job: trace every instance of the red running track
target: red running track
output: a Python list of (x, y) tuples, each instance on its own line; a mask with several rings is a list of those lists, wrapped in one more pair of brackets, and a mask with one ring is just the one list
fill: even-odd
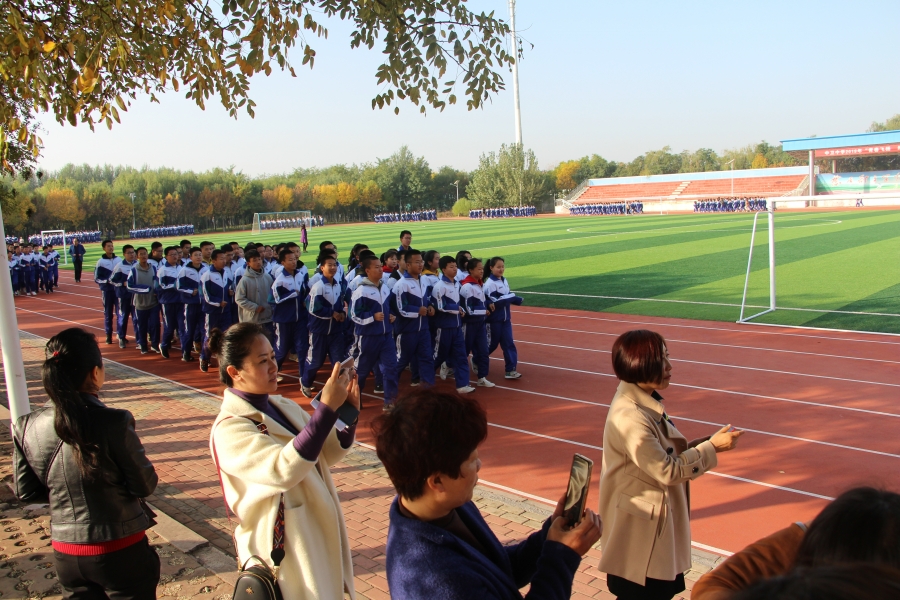
[[(868, 484), (900, 491), (900, 411), (893, 401), (900, 391), (900, 337), (850, 332), (817, 331), (523, 307), (514, 312), (514, 328), (523, 378), (509, 382), (502, 377), (503, 362), (498, 350), (492, 360), (492, 379), (498, 387), (473, 392), (489, 411), (489, 436), (482, 448), (482, 481), (552, 502), (564, 492), (572, 452), (581, 452), (597, 462), (589, 506), (596, 506), (604, 421), (617, 384), (611, 368), (609, 351), (616, 336), (631, 328), (651, 328), (665, 335), (673, 362), (673, 382), (666, 394), (667, 411), (687, 438), (706, 436), (728, 422), (747, 431), (735, 451), (720, 455), (717, 468), (692, 483), (692, 537), (697, 547), (732, 552), (793, 521), (810, 520), (830, 499), (851, 487)], [(58, 293), (15, 298), (20, 329), (48, 338), (65, 327), (81, 325), (103, 337), (102, 311), (97, 287), (91, 282), (74, 283), (72, 273), (63, 270)], [(197, 364), (140, 355), (131, 342), (126, 350), (100, 344), (106, 358), (216, 395), (222, 391), (214, 369), (205, 375)], [(291, 367), (279, 391), (308, 409)], [(363, 410), (360, 442), (372, 442), (367, 424), (379, 411)], [(380, 398), (366, 393), (366, 404), (377, 407)], [(401, 391), (408, 386), (408, 375), (402, 375)], [(451, 382), (438, 382), (440, 388), (452, 389)]]

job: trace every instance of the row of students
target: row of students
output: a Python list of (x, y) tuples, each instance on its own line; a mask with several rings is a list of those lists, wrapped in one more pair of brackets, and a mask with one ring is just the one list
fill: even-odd
[(12, 288), (15, 296), (36, 296), (39, 290), (48, 294), (53, 292), (58, 286), (59, 273), (58, 268), (60, 254), (50, 245), (41, 246), (10, 244), (7, 248), (7, 258)]
[(573, 206), (569, 209), (571, 215), (584, 216), (596, 216), (632, 214), (643, 214), (643, 203), (638, 200), (633, 202), (608, 202), (584, 204), (578, 204)]
[(469, 219), (509, 218), (518, 217), (528, 217), (537, 215), (535, 206), (512, 206), (510, 207), (505, 207), (481, 209), (473, 209), (469, 211)]
[(381, 213), (375, 214), (373, 218), (374, 222), (379, 223), (411, 222), (426, 221), (438, 221), (437, 210), (431, 209), (432, 210), (406, 211), (399, 213)]

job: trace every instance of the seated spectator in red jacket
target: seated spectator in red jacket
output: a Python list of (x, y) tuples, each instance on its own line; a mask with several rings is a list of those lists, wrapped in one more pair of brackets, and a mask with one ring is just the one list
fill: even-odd
[(487, 436), (486, 413), (476, 400), (429, 390), (424, 390), (398, 400), (391, 411), (378, 417), (374, 425), (377, 452), (398, 494), (390, 507), (390, 526), (386, 550), (388, 583), (393, 597), (408, 600), (461, 600), (522, 599), (520, 588), (530, 583), (529, 599), (567, 599), (571, 595), (573, 579), (582, 556), (600, 539), (601, 527), (598, 517), (588, 509), (578, 526), (567, 530), (562, 516), (565, 495), (543, 527), (518, 544), (503, 546), (492, 532), (471, 499), (481, 465), (477, 449)]

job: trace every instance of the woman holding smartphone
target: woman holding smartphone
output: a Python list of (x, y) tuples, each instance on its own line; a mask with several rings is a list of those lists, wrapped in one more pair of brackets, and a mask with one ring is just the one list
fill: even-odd
[(214, 329), (210, 337), (210, 350), (218, 357), (220, 380), (226, 386), (221, 409), (211, 431), (211, 451), (220, 474), (226, 504), (237, 516), (238, 522), (234, 534), (238, 558), (243, 566), (252, 556), (261, 557), (269, 567), (274, 567), (275, 551), (282, 541), (284, 554), (277, 577), (284, 599), (343, 599), (345, 590), (354, 598), (353, 570), (348, 538), (337, 493), (328, 469), (346, 455), (355, 438), (356, 422), (341, 431), (336, 431), (337, 411), (346, 401), (359, 409), (359, 391), (354, 372), (336, 363), (330, 378), (324, 386), (315, 412), (310, 416), (292, 400), (272, 394), (277, 390), (277, 366), (273, 349), (261, 325), (247, 322), (231, 327), (224, 333)]
[(668, 388), (672, 370), (665, 341), (660, 334), (645, 330), (624, 332), (615, 342), (612, 349), (613, 368), (620, 382), (610, 407), (604, 431), (600, 494), (600, 517), (606, 525), (601, 540), (602, 554), (599, 569), (607, 574), (608, 590), (622, 600), (668, 600), (685, 589), (684, 572), (691, 568), (691, 545), (689, 503), (689, 482), (717, 465), (717, 453), (733, 449), (742, 433), (727, 425), (713, 435), (688, 442), (667, 415), (659, 391)]

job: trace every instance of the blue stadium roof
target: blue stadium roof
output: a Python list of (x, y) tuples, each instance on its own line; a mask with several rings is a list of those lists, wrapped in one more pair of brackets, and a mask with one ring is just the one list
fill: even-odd
[(829, 149), (886, 144), (900, 144), (900, 129), (891, 131), (876, 132), (846, 135), (782, 140), (782, 151), (790, 152)]

